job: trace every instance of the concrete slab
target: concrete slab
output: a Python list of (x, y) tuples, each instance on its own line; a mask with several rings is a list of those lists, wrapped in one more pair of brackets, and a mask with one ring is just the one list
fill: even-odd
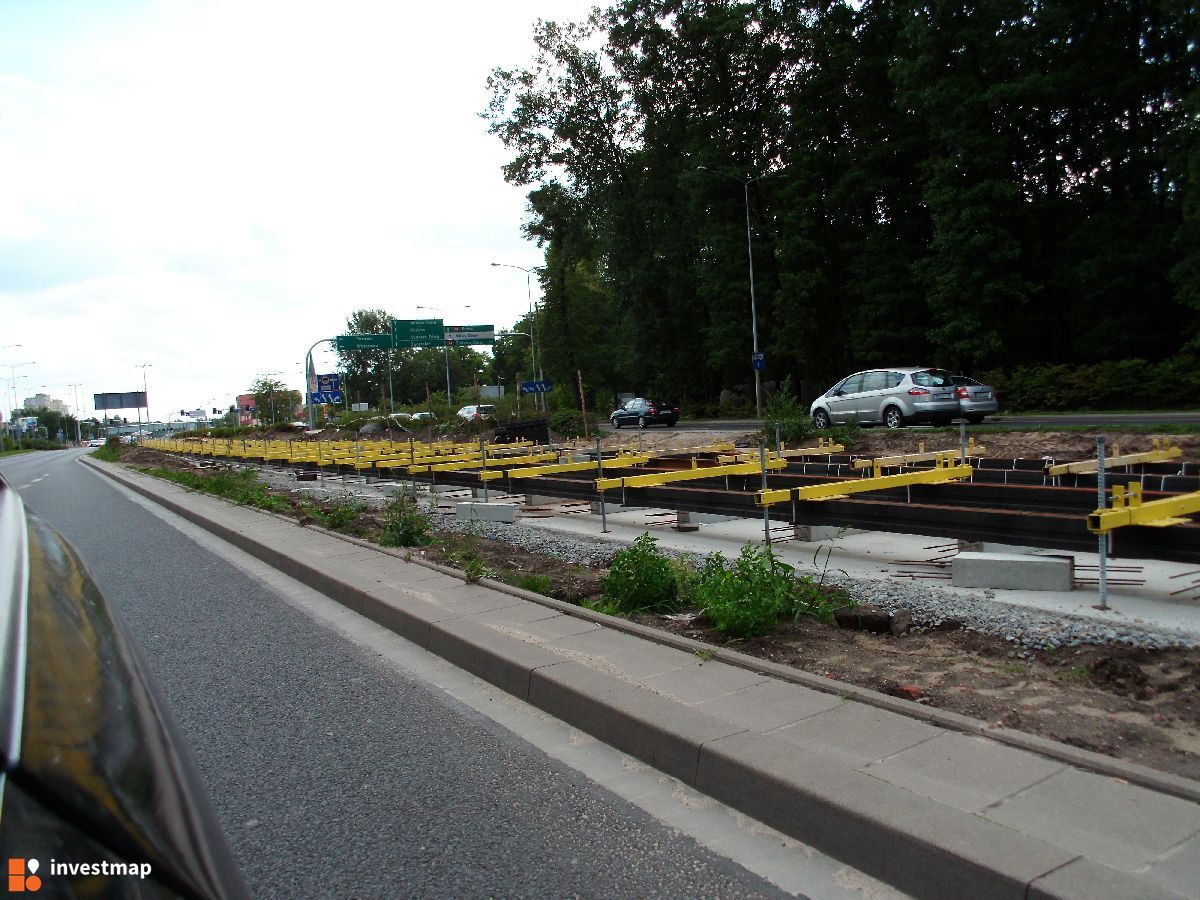
[(650, 677), (639, 679), (640, 683), (654, 691), (689, 705), (693, 705), (758, 684), (765, 683), (769, 678), (742, 668), (715, 661), (702, 661), (697, 657), (697, 666), (674, 670)]
[(533, 620), (523, 623), (516, 623), (502, 627), (507, 634), (530, 643), (542, 644), (564, 637), (599, 630), (600, 626), (595, 623), (574, 616), (560, 615), (560, 616)]
[(944, 730), (900, 715), (848, 700), (837, 706), (770, 733), (774, 737), (808, 750), (835, 757), (852, 767), (865, 766), (944, 734)]
[(685, 706), (645, 689), (572, 662), (536, 669), (531, 673), (529, 702), (600, 739), (687, 783), (694, 783), (699, 749), (703, 744), (740, 731), (738, 727)]
[(864, 768), (866, 773), (966, 812), (977, 812), (1062, 770), (1062, 764), (976, 736), (944, 733), (907, 750), (899, 752)]
[(1034, 881), (1029, 887), (1028, 900), (1116, 900), (1179, 900), (1184, 897), (1195, 897), (1194, 892), (1180, 893), (1148, 884), (1144, 881), (1091, 860), (1078, 858)]
[(504, 607), (478, 613), (472, 616), (474, 620), (486, 625), (511, 626), (561, 617), (563, 614), (552, 608), (543, 606), (531, 601), (526, 601), (517, 605)]
[(837, 696), (774, 680), (769, 680), (696, 704), (696, 708), (740, 725), (752, 731), (767, 732), (831, 709), (846, 702)]
[(558, 652), (564, 652), (587, 664), (588, 659), (602, 662), (609, 670), (621, 672), (624, 677), (634, 679), (645, 678), (675, 670), (699, 665), (700, 660), (692, 654), (665, 646), (650, 644), (639, 638), (609, 629), (603, 628), (551, 641), (547, 646)]
[(457, 504), (455, 510), (456, 518), (460, 521), (480, 521), (504, 523), (514, 523), (516, 519), (517, 507), (507, 503), (473, 501)]
[(797, 752), (776, 737), (747, 732), (709, 742), (701, 748), (696, 788), (739, 809), (752, 810), (759, 820), (914, 895), (929, 897), (1024, 898), (1028, 883), (1069, 862), (1075, 854), (968, 813), (955, 810), (852, 769), (832, 757)]
[(1200, 832), (1200, 805), (1154, 792), (1101, 775), (1067, 769), (979, 814), (990, 820), (1055, 843), (1078, 854), (1130, 872), (1148, 865), (1161, 855)]
[(1070, 555), (1038, 555), (1011, 553), (960, 552), (952, 561), (952, 584), (956, 587), (969, 587), (1016, 590), (1033, 590), (1067, 592), (1072, 591), (1074, 580), (1074, 557)]
[[(605, 515), (612, 515), (624, 511), (625, 507), (617, 503), (603, 502), (603, 511)], [(600, 515), (602, 511), (601, 505), (602, 501), (594, 500), (589, 503), (590, 513), (596, 515)]]
[(1176, 846), (1147, 866), (1139, 871), (1143, 878), (1186, 896), (1200, 894), (1200, 833)]

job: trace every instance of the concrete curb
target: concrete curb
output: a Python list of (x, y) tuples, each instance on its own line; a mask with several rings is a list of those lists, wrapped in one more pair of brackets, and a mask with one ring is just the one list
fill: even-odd
[[(530, 704), (668, 773), (735, 808), (903, 890), (922, 896), (1026, 897), (1030, 896), (1149, 897), (1178, 895), (1030, 836), (929, 800), (867, 775), (801, 753), (779, 738), (745, 731), (729, 722), (503, 634), (453, 610), (401, 604), (405, 589), (331, 576), (318, 567), (259, 541), (252, 535), (215, 521), (154, 489), (151, 478), (88, 461), (93, 468), (297, 580)], [(461, 600), (484, 599), (495, 591), (641, 638), (711, 658), (960, 731), (980, 735), (1190, 800), (1200, 799), (1200, 784), (1013, 732), (988, 728), (985, 724), (630, 623), (486, 579), (474, 585), (463, 582)], [(460, 579), (458, 571), (314, 527), (325, 535)], [(295, 526), (294, 520), (252, 510)]]

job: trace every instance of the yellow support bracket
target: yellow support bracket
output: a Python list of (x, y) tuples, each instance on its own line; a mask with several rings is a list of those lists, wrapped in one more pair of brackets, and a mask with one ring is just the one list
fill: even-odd
[(1112, 509), (1098, 509), (1087, 517), (1087, 529), (1093, 533), (1102, 534), (1127, 525), (1137, 525), (1153, 527), (1165, 527), (1192, 522), (1184, 516), (1200, 512), (1200, 491), (1143, 503), (1141, 484), (1133, 483), (1127, 486), (1115, 485), (1112, 490), (1113, 504)]
[[(933, 461), (937, 462), (944, 458), (949, 458), (953, 461), (957, 461), (961, 455), (959, 447), (945, 450), (925, 452), (923, 449), (915, 453), (907, 454), (902, 454), (872, 459), (857, 459), (851, 463), (853, 469), (879, 469), (906, 465), (919, 462)], [(980, 456), (986, 453), (986, 447), (974, 443), (974, 438), (969, 438), (967, 448), (967, 456)]]
[[(653, 473), (643, 475), (595, 479), (596, 491), (601, 491), (623, 487), (632, 488), (660, 486), (664, 484), (732, 475), (753, 475), (761, 473), (761, 465), (757, 462), (753, 462)], [(766, 462), (767, 470), (778, 470), (786, 468), (786, 460), (773, 459)]]
[(934, 468), (885, 476), (867, 477), (789, 489), (775, 489), (761, 490), (755, 494), (756, 506), (767, 506), (793, 499), (804, 501), (820, 501), (843, 497), (850, 494), (868, 492), (918, 484), (939, 484), (970, 477), (974, 469), (969, 465), (953, 465), (947, 460)]
[[(1171, 444), (1169, 440), (1154, 438), (1154, 450), (1139, 453), (1113, 456), (1105, 458), (1104, 464), (1106, 470), (1113, 467), (1143, 463), (1167, 461), (1180, 458), (1183, 453), (1180, 448)], [(1045, 474), (1050, 477), (1055, 477), (1068, 474), (1088, 474), (1098, 472), (1099, 461), (1094, 459), (1048, 466), (1045, 469)]]
[[(842, 453), (845, 449), (843, 445), (834, 443), (832, 439), (818, 438), (819, 443), (817, 447), (796, 448), (788, 450), (768, 451), (768, 455), (772, 458), (793, 459), (803, 459), (809, 457), (825, 456), (836, 453)], [(751, 462), (757, 459), (757, 451), (748, 451), (750, 450), (731, 455), (723, 455), (718, 457), (718, 462), (724, 463), (741, 462)]]
[[(597, 466), (595, 460), (586, 462), (564, 463), (541, 466), (510, 469), (506, 473), (508, 478), (515, 479), (535, 478), (541, 476), (595, 470)], [(604, 466), (625, 467), (646, 464), (651, 458), (650, 454), (628, 454), (605, 459)]]

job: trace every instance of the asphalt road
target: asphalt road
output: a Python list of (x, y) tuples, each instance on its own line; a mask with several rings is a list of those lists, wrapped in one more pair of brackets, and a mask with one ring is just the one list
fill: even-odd
[(771, 884), (630, 805), (458, 701), (313, 621), (266, 581), (253, 577), (143, 508), (107, 481), (78, 463), (78, 450), (0, 458), (0, 471), (31, 509), (63, 533), (78, 549), (101, 589), (129, 626), (193, 749), (222, 823), (255, 897), (443, 896), (744, 897), (778, 895)]

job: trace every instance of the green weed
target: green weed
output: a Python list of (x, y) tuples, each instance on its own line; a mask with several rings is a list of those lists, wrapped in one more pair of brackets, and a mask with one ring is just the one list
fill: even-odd
[(380, 545), (386, 547), (402, 547), (425, 546), (432, 543), (432, 522), (429, 515), (421, 511), (416, 502), (401, 495), (392, 501), (386, 509), (384, 521), (379, 540)]
[(657, 540), (644, 532), (628, 547), (624, 548), (614, 556), (607, 576), (601, 582), (603, 603), (606, 611), (610, 608), (623, 615), (639, 612), (671, 612), (677, 609), (678, 589), (675, 565), (657, 548)]

